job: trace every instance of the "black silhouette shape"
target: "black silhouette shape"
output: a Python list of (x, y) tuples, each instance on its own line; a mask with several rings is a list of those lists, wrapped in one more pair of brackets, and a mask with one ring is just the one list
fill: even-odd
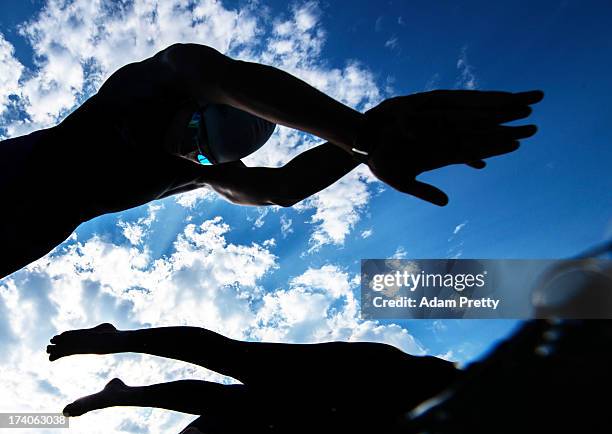
[[(232, 59), (207, 46), (195, 44), (174, 44), (152, 57), (118, 69), (97, 92), (57, 126), (0, 142), (0, 192), (3, 202), (0, 242), (12, 255), (0, 263), (0, 278), (44, 255), (68, 237), (79, 224), (103, 214), (120, 211), (164, 197), (207, 185), (237, 204), (290, 206), (334, 183), (360, 163), (366, 163), (378, 178), (399, 190), (441, 206), (447, 203), (448, 197), (437, 188), (414, 179), (422, 172), (462, 162), (478, 169), (485, 166), (483, 159), (517, 150), (518, 140), (535, 134), (535, 126), (504, 126), (500, 124), (530, 116), (530, 105), (542, 100), (542, 92), (435, 91), (388, 99), (363, 115), (275, 67)], [(314, 134), (328, 141), (299, 155), (281, 168), (247, 167), (238, 159), (265, 143), (275, 123)], [(221, 164), (199, 165), (200, 155)]]
[(386, 427), (392, 427), (405, 412), (444, 389), (461, 375), (452, 363), (433, 357), (411, 356), (394, 347), (385, 344), (336, 342), (316, 344), (293, 344), (242, 342), (230, 339), (205, 329), (190, 327), (170, 327), (123, 331), (116, 330), (111, 324), (102, 324), (91, 329), (68, 331), (52, 338), (47, 350), (50, 360), (76, 354), (106, 354), (122, 352), (139, 352), (193, 363), (239, 380), (242, 384), (225, 385), (203, 381), (185, 380), (139, 387), (126, 386), (120, 379), (114, 379), (100, 392), (77, 400), (65, 407), (64, 414), (77, 417), (89, 411), (115, 406), (139, 406), (163, 408), (202, 416), (188, 427), (207, 433), (268, 432), (272, 433), (321, 432), (381, 432)]
[(611, 432), (612, 425), (609, 413), (609, 402), (605, 397), (612, 384), (610, 369), (612, 361), (612, 322), (608, 320), (534, 320), (525, 322), (513, 335), (496, 346), (487, 357), (468, 366), (459, 380), (448, 389), (410, 413), (411, 417), (402, 420), (393, 432), (408, 434), (426, 433), (437, 434), (494, 433), (498, 434), (533, 433), (585, 433), (606, 434)]

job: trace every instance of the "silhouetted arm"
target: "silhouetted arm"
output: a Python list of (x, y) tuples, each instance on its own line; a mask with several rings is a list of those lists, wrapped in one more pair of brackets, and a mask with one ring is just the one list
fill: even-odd
[[(151, 98), (151, 94), (159, 95), (158, 100), (175, 100), (229, 105), (269, 121), (313, 134), (346, 151), (367, 164), (377, 178), (400, 191), (442, 206), (449, 202), (446, 193), (415, 178), (423, 172), (454, 164), (468, 164), (476, 169), (485, 167), (482, 159), (511, 152), (519, 148), (519, 140), (535, 135), (536, 126), (504, 126), (500, 124), (527, 117), (531, 112), (529, 106), (543, 99), (543, 93), (539, 91), (513, 93), (494, 91), (435, 91), (389, 98), (371, 110), (372, 114), (362, 114), (328, 96), (298, 78), (271, 66), (231, 59), (213, 48), (198, 44), (174, 44), (149, 59), (118, 71), (104, 86), (107, 100), (119, 106), (127, 93), (137, 100)], [(263, 204), (274, 203), (273, 197), (253, 198), (252, 194), (240, 191), (226, 180), (221, 184), (212, 182), (214, 188), (239, 203)], [(161, 194), (166, 195), (173, 191), (186, 191), (190, 185), (183, 174), (177, 173), (174, 177), (177, 182)], [(262, 186), (268, 186), (260, 172), (253, 172), (253, 179), (262, 181)]]
[(199, 181), (207, 184), (220, 194), (235, 203), (246, 205), (268, 205), (291, 206), (329, 186), (348, 173), (359, 164), (347, 153), (330, 143), (326, 142), (300, 154), (280, 168), (257, 167), (248, 167), (241, 163), (224, 164), (205, 168)]
[[(270, 66), (234, 60), (209, 47), (195, 44), (176, 44), (148, 59), (124, 66), (111, 75), (99, 91), (52, 130), (55, 134), (33, 152), (19, 148), (16, 153), (5, 154), (6, 149), (0, 149), (0, 155), (20, 178), (20, 182), (2, 180), (2, 191), (8, 183), (12, 192), (1, 195), (11, 212), (2, 218), (0, 234), (6, 248), (11, 250), (11, 262), (0, 268), (0, 277), (40, 257), (66, 238), (78, 224), (105, 213), (121, 211), (173, 194), (208, 184), (234, 202), (259, 205), (267, 204), (290, 205), (326, 187), (352, 169), (355, 163), (335, 149), (347, 151), (357, 142), (368, 148), (364, 160), (377, 178), (400, 191), (440, 205), (449, 200), (443, 192), (416, 179), (422, 172), (454, 164), (468, 164), (480, 168), (485, 166), (481, 159), (512, 152), (518, 148), (519, 140), (535, 134), (535, 126), (504, 126), (500, 124), (530, 116), (530, 106), (543, 98), (542, 92), (438, 91), (392, 98), (373, 109), (377, 121), (338, 102), (299, 79)], [(220, 165), (207, 168), (167, 152), (163, 128), (170, 114), (185, 108), (184, 103), (195, 104), (195, 100), (231, 105), (273, 122), (305, 131), (326, 139), (328, 143), (295, 159), (282, 169), (246, 168), (237, 165)], [(83, 136), (91, 139), (89, 146), (82, 146)], [(48, 209), (62, 209), (61, 213), (45, 213)]]
[[(53, 337), (47, 351), (50, 361), (77, 354), (110, 354), (120, 352), (144, 353), (193, 363), (239, 380), (242, 384), (225, 385), (192, 380), (184, 380), (148, 386), (129, 386), (115, 378), (100, 392), (77, 400), (66, 407), (63, 412), (71, 416), (79, 416), (93, 410), (121, 405), (156, 407), (203, 415), (206, 421), (216, 420), (215, 428), (203, 432), (303, 433), (322, 432), (385, 432), (407, 411), (451, 385), (461, 377), (461, 372), (452, 363), (434, 357), (409, 355), (390, 345), (368, 342), (330, 342), (315, 344), (291, 344), (232, 340), (209, 330), (192, 327), (168, 327), (134, 330), (118, 330), (108, 323), (93, 328), (68, 331)], [(385, 367), (382, 375), (375, 372), (378, 366)]]
[[(181, 91), (207, 102), (227, 104), (273, 122), (314, 134), (350, 153), (356, 148), (376, 177), (398, 190), (441, 206), (448, 202), (448, 196), (437, 188), (414, 179), (421, 173), (451, 164), (468, 164), (476, 168), (484, 168), (482, 159), (511, 152), (519, 148), (518, 140), (529, 137), (536, 132), (535, 126), (509, 127), (500, 124), (528, 116), (531, 112), (528, 106), (540, 101), (544, 95), (539, 91), (517, 93), (470, 91), (436, 91), (388, 99), (379, 105), (375, 115), (366, 116), (342, 104), (299, 79), (274, 67), (248, 62), (234, 60), (207, 46), (195, 44), (175, 44), (156, 56), (162, 65), (172, 71), (174, 81)], [(236, 189), (223, 187), (228, 196), (236, 196)], [(235, 202), (246, 203), (240, 197)]]
[[(7, 276), (46, 254), (63, 241), (67, 239), (80, 222), (80, 212), (79, 205), (67, 183), (71, 176), (70, 170), (57, 171), (66, 156), (61, 151), (51, 152), (57, 143), (55, 128), (39, 130), (23, 136), (11, 138), (0, 142), (0, 197), (2, 201), (0, 217), (0, 243), (4, 252), (0, 261), (0, 278)], [(55, 212), (58, 208), (63, 211)]]
[(232, 59), (222, 54), (213, 48), (198, 44), (174, 44), (156, 55), (157, 59), (175, 74), (174, 84), (182, 91), (202, 101), (230, 105), (275, 123), (308, 132), (324, 139), (348, 151), (353, 145), (357, 132), (365, 119), (363, 114), (339, 102), (296, 77), (272, 66)]

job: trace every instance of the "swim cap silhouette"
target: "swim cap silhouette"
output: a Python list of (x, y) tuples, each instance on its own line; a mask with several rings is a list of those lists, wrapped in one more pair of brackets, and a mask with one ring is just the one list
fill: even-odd
[(202, 123), (200, 131), (201, 153), (211, 162), (215, 164), (236, 161), (253, 153), (266, 143), (273, 133), (276, 125), (273, 123), (242, 110), (224, 104), (209, 104), (203, 111), (201, 118)]

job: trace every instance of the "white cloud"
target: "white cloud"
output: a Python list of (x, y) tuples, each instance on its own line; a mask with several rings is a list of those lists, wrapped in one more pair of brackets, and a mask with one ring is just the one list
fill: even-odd
[(447, 327), (446, 323), (441, 320), (434, 320), (431, 328), (435, 333), (439, 333), (448, 330), (448, 325)]
[(376, 18), (375, 25), (375, 30), (376, 32), (380, 32), (382, 30), (383, 24), (383, 16), (379, 16)]
[(475, 75), (474, 71), (474, 67), (469, 63), (467, 55), (467, 46), (464, 46), (461, 51), (459, 58), (456, 65), (460, 75), (457, 79), (456, 86), (462, 88), (470, 90), (475, 90), (478, 86), (478, 81)]
[(218, 195), (210, 188), (206, 187), (202, 187), (188, 192), (179, 194), (174, 196), (174, 200), (180, 205), (186, 208), (192, 209), (198, 204), (204, 201), (211, 201), (217, 199)]
[(364, 239), (369, 238), (373, 233), (373, 229), (369, 228), (371, 229), (369, 229), (362, 231), (361, 236)]
[(269, 207), (255, 207), (254, 210), (257, 217), (254, 218), (248, 215), (251, 214), (247, 212), (247, 216), (246, 218), (248, 222), (253, 222), (253, 229), (258, 229), (262, 227), (265, 223), (265, 219), (268, 214), (273, 207), (267, 206)]
[(435, 356), (437, 357), (451, 362), (455, 362), (457, 361), (457, 357), (456, 356), (452, 350), (450, 350), (445, 353), (437, 355)]
[(40, 14), (20, 28), (20, 33), (30, 41), (36, 55), (35, 63), (36, 68), (31, 77), (23, 82), (19, 94), (24, 111), (33, 123), (14, 122), (7, 127), (11, 136), (54, 124), (73, 109), (75, 105), (97, 89), (110, 74), (125, 64), (143, 59), (175, 42), (198, 42), (210, 45), (222, 51), (230, 51), (252, 41), (257, 34), (257, 18), (252, 5), (247, 5), (239, 11), (226, 9), (221, 2), (213, 1), (200, 2), (195, 8), (190, 9), (184, 1), (163, 1), (136, 0), (131, 4), (78, 0), (70, 2), (49, 0)]
[(272, 238), (265, 240), (262, 244), (262, 246), (268, 248), (275, 247), (276, 245), (276, 240), (273, 238)]
[(310, 268), (301, 275), (291, 280), (288, 289), (266, 294), (263, 299), (264, 303), (258, 314), (258, 321), (262, 326), (253, 333), (259, 338), (266, 341), (315, 342), (339, 340), (346, 341), (365, 341), (390, 343), (412, 354), (424, 354), (424, 348), (404, 329), (396, 325), (383, 326), (374, 321), (365, 321), (359, 320), (358, 304), (353, 291), (358, 282), (347, 273), (335, 265), (326, 265), (319, 268)]
[(408, 253), (404, 247), (402, 246), (398, 246), (397, 248), (391, 257), (391, 258), (396, 259), (403, 259), (407, 258), (408, 254)]
[(394, 35), (387, 40), (384, 45), (385, 47), (390, 49), (392, 50), (398, 47), (398, 40), (397, 36)]
[[(230, 381), (208, 371), (172, 361), (137, 355), (109, 356), (80, 356), (49, 363), (44, 352), (47, 340), (59, 331), (92, 326), (102, 322), (111, 322), (123, 329), (186, 324), (205, 327), (237, 339), (295, 342), (316, 342), (333, 340), (386, 342), (413, 354), (424, 354), (424, 348), (403, 327), (360, 320), (356, 295), (358, 279), (337, 266), (331, 264), (309, 269), (289, 281), (286, 287), (270, 292), (264, 292), (257, 282), (277, 267), (276, 258), (268, 249), (271, 243), (245, 245), (229, 243), (225, 237), (231, 228), (219, 217), (196, 224), (190, 224), (176, 236), (175, 249), (168, 257), (152, 258), (147, 247), (119, 245), (94, 237), (84, 242), (76, 240), (0, 282), (0, 305), (10, 322), (8, 333), (13, 337), (2, 341), (5, 356), (0, 374), (0, 387), (5, 391), (0, 398), (0, 407), (7, 411), (59, 411), (65, 404), (78, 397), (99, 390), (106, 381), (115, 376), (122, 378), (129, 384), (148, 384), (185, 378), (197, 378), (215, 381)], [(151, 432), (178, 430), (188, 422), (189, 417), (168, 412), (131, 409), (106, 410), (71, 420), (71, 429), (76, 433), (115, 432), (122, 426), (134, 433), (139, 426), (147, 426)], [(45, 317), (45, 322), (31, 320)]]
[(315, 27), (320, 17), (320, 12), (317, 5), (316, 1), (310, 1), (298, 7), (294, 7), (294, 16), (295, 22), (299, 31), (304, 32), (309, 30)]
[(468, 341), (463, 342), (451, 347), (444, 353), (436, 355), (435, 356), (455, 363), (460, 368), (464, 367), (474, 360), (483, 355), (483, 348), (478, 344)]
[[(154, 258), (147, 242), (160, 205), (149, 206), (146, 217), (117, 223), (111, 230), (119, 230), (129, 242), (114, 244), (106, 232), (83, 241), (74, 236), (53, 253), (0, 282), (0, 341), (3, 345), (0, 408), (7, 411), (59, 411), (68, 401), (97, 390), (116, 374), (131, 384), (146, 384), (183, 378), (222, 379), (217, 375), (175, 362), (136, 355), (113, 357), (82, 356), (49, 363), (43, 350), (49, 338), (57, 332), (111, 321), (121, 328), (188, 324), (205, 327), (238, 339), (264, 339), (297, 342), (329, 340), (365, 340), (387, 342), (415, 354), (422, 354), (424, 349), (403, 327), (359, 320), (355, 291), (360, 280), (334, 264), (307, 270), (276, 291), (266, 292), (259, 282), (277, 267), (277, 257), (271, 252), (276, 240), (245, 244), (228, 242), (226, 237), (231, 229), (220, 216), (199, 222), (193, 215), (175, 237), (173, 252)], [(131, 2), (50, 0), (44, 10), (21, 28), (36, 54), (34, 71), (24, 71), (8, 42), (0, 38), (0, 68), (10, 73), (0, 77), (0, 118), (10, 137), (55, 124), (94, 91), (121, 65), (142, 59), (177, 41), (208, 44), (234, 57), (271, 64), (284, 69), (352, 107), (366, 109), (382, 98), (373, 73), (353, 58), (334, 68), (321, 56), (326, 34), (320, 23), (321, 13), (315, 2), (292, 5), (288, 18), (269, 21), (266, 8), (255, 2), (231, 11), (218, 1), (204, 0), (191, 9), (184, 0), (135, 0)], [(369, 200), (368, 185), (375, 180), (363, 166), (334, 185), (298, 205), (298, 211), (312, 214), (311, 251), (330, 243), (341, 245), (358, 221)], [(190, 418), (173, 413), (128, 408), (103, 411), (70, 421), (72, 432), (91, 434), (124, 430), (135, 432), (144, 425), (152, 432), (178, 431)], [(247, 159), (250, 164), (278, 166), (321, 140), (281, 126), (262, 150)], [(189, 209), (216, 196), (207, 188), (176, 196), (176, 203)], [(2, 116), (11, 94), (28, 120), (14, 121)], [(284, 235), (295, 229), (296, 222), (283, 215), (280, 232)]]
[[(331, 68), (321, 56), (326, 34), (320, 23), (321, 13), (315, 1), (292, 6), (290, 19), (273, 19), (271, 32), (242, 45), (240, 49), (230, 53), (243, 59), (272, 65), (280, 68), (304, 80), (313, 86), (347, 105), (365, 110), (381, 100), (381, 93), (372, 72), (355, 59), (349, 59), (343, 68)], [(298, 208), (303, 211), (310, 210), (314, 212), (311, 222), (314, 226), (310, 244), (316, 249), (322, 245), (331, 243), (341, 245), (354, 225), (360, 218), (360, 212), (368, 202), (367, 184), (375, 179), (365, 171), (359, 171), (360, 175), (352, 174), (341, 181), (342, 185), (337, 184), (300, 204)], [(318, 144), (321, 140), (310, 135), (280, 126), (265, 146), (244, 160), (247, 165), (276, 167), (287, 162), (296, 155)], [(178, 197), (178, 204), (192, 206), (201, 198), (210, 198), (207, 193), (188, 193)], [(341, 192), (353, 192), (354, 203), (344, 200), (339, 204), (335, 202)], [(255, 49), (261, 44), (262, 50)]]
[(4, 37), (0, 32), (0, 117), (5, 112), (9, 103), (9, 96), (13, 95), (17, 96), (20, 94), (19, 81), (23, 71), (24, 67), (14, 56), (14, 48)]
[(300, 209), (304, 207), (313, 207), (317, 210), (311, 218), (311, 222), (318, 224), (311, 236), (309, 252), (314, 252), (320, 249), (324, 244), (343, 244), (346, 237), (360, 218), (360, 214), (366, 206), (370, 196), (366, 183), (374, 181), (373, 177), (366, 167), (360, 166), (328, 188), (306, 200)]
[[(447, 251), (447, 257), (452, 259), (456, 259), (460, 258), (463, 254), (464, 241), (462, 240), (450, 246)], [(448, 242), (452, 242), (459, 237), (460, 239), (462, 235), (459, 235), (464, 229), (468, 223), (467, 220), (457, 225), (456, 225), (451, 235), (448, 239)]]
[(287, 217), (283, 214), (280, 219), (281, 228), (281, 232), (284, 238), (285, 238), (290, 234), (294, 232), (293, 227), (292, 229), (293, 220)]
[(460, 258), (463, 254), (463, 251), (464, 241), (461, 241), (455, 245), (451, 246), (447, 251), (447, 258), (452, 259), (456, 259)]
[(423, 90), (426, 91), (430, 91), (438, 88), (439, 87), (440, 79), (440, 74), (438, 73), (434, 73), (430, 79), (429, 79), (425, 85)]
[(456, 225), (453, 231), (453, 235), (455, 235), (457, 234), (467, 225), (468, 221), (464, 221), (463, 223)]
[(136, 222), (131, 222), (119, 221), (118, 226), (122, 229), (122, 233), (129, 242), (134, 245), (138, 245), (143, 242), (143, 238), (154, 221), (156, 220), (157, 212), (163, 208), (163, 205), (159, 203), (152, 203), (147, 206), (147, 215), (138, 219)]
[(385, 80), (385, 84), (384, 86), (386, 94), (391, 95), (396, 94), (394, 87), (396, 80), (395, 76), (388, 75)]

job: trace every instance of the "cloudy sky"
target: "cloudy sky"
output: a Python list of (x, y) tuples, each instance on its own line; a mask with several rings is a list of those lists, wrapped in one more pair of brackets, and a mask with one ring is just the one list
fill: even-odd
[[(119, 329), (181, 324), (202, 326), (239, 339), (296, 342), (360, 340), (388, 342), (412, 354), (433, 354), (464, 363), (477, 357), (518, 325), (513, 321), (364, 321), (359, 318), (358, 279), (360, 258), (564, 258), (612, 236), (612, 199), (610, 110), (612, 37), (608, 27), (612, 14), (606, 2), (550, 1), (468, 2), (333, 2), (138, 0), (131, 1), (69, 0), (0, 2), (0, 138), (13, 137), (56, 124), (96, 91), (119, 66), (143, 59), (176, 41), (208, 44), (231, 57), (274, 65), (296, 75), (355, 109), (364, 110), (387, 97), (439, 88), (524, 90), (542, 88), (547, 94), (533, 116), (541, 131), (514, 154), (493, 160), (484, 172), (454, 166), (422, 177), (448, 191), (451, 202), (444, 210), (389, 190), (361, 167), (326, 190), (289, 209), (237, 207), (204, 190), (166, 199), (121, 213), (103, 216), (80, 226), (72, 236), (48, 256), (0, 282), (0, 412), (59, 411), (76, 397), (95, 392), (116, 375), (133, 386), (184, 378), (226, 380), (203, 369), (142, 355), (81, 356), (48, 363), (44, 349), (49, 338), (58, 332), (112, 321)], [(124, 408), (99, 411), (71, 421), (73, 433), (133, 432), (142, 433), (177, 432), (193, 418), (168, 411)], [(280, 126), (267, 145), (246, 161), (250, 165), (279, 165), (321, 140)]]

